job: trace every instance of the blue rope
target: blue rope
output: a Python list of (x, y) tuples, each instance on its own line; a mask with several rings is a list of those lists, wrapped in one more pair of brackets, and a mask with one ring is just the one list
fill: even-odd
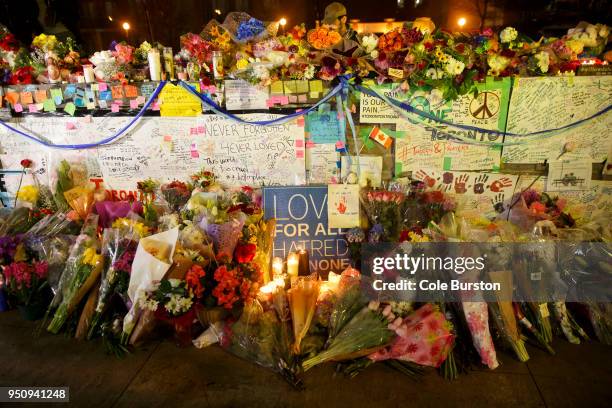
[(92, 148), (112, 142), (121, 136), (126, 132), (139, 120), (159, 94), (165, 85), (166, 81), (161, 81), (153, 93), (143, 107), (131, 121), (113, 135), (97, 142), (85, 144), (54, 144), (38, 138), (13, 127), (0, 120), (0, 124), (6, 128), (28, 139), (47, 147), (62, 149), (71, 149), (71, 150)]

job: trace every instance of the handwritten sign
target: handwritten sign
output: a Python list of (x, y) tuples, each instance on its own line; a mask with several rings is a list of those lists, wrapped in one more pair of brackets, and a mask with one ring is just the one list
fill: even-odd
[(563, 160), (553, 161), (549, 163), (546, 191), (559, 191), (582, 190), (589, 189), (591, 183), (592, 169), (591, 160), (589, 158), (580, 160)]
[(353, 184), (330, 184), (328, 187), (328, 222), (330, 227), (337, 228), (351, 228), (360, 226), (360, 199), (359, 195), (360, 189), (359, 185)]
[(318, 144), (306, 145), (306, 166), (308, 181), (309, 184), (329, 184), (337, 181), (339, 170), (338, 163), (339, 159), (339, 155), (334, 144)]
[[(360, 95), (360, 123), (399, 123), (400, 117), (391, 106), (390, 106), (380, 98), (368, 95), (362, 92)], [(398, 85), (388, 84), (377, 85), (372, 82), (368, 82), (366, 86), (373, 89), (378, 93), (387, 97), (402, 101), (406, 101), (410, 98), (410, 94), (401, 90)]]
[(160, 104), (160, 116), (198, 116), (202, 111), (202, 106), (200, 100), (181, 86), (166, 83), (159, 96)]
[[(608, 107), (612, 98), (612, 77), (606, 76), (521, 78), (516, 78), (510, 102), (507, 130), (512, 133), (523, 134), (562, 127), (589, 117)], [(508, 163), (542, 163), (546, 160), (551, 161), (556, 160), (569, 142), (575, 146), (574, 154), (592, 158), (592, 162), (603, 162), (606, 158), (610, 141), (609, 130), (612, 126), (612, 114), (608, 112), (560, 134), (546, 137), (539, 137), (531, 142), (521, 145), (504, 147), (502, 161)], [(510, 142), (525, 140), (524, 138), (507, 136), (506, 140)]]
[(358, 183), (362, 186), (380, 187), (382, 182), (382, 156), (363, 156), (342, 156), (341, 161), (341, 177), (343, 182)]
[(225, 102), (227, 110), (248, 110), (267, 109), (267, 102), (268, 96), (267, 89), (261, 89), (243, 80), (227, 80), (224, 82), (225, 86)]
[(340, 272), (350, 265), (348, 246), (342, 229), (332, 228), (328, 225), (328, 191), (327, 186), (314, 187), (264, 187), (263, 192), (263, 200), (264, 214), (266, 218), (272, 217), (276, 219), (276, 226), (273, 250), (273, 255), (285, 259), (288, 254), (302, 248), (308, 250), (311, 271), (316, 271), (325, 276), (329, 271)]
[(340, 124), (337, 116), (337, 112), (328, 110), (326, 111), (314, 111), (309, 113), (306, 117), (306, 128), (311, 141), (315, 143), (334, 143), (340, 141), (345, 143), (345, 135), (340, 129)]
[(510, 82), (507, 78), (501, 81), (494, 81), (478, 84), (478, 95), (471, 94), (464, 95), (453, 101), (445, 101), (438, 90), (426, 93), (417, 91), (410, 98), (410, 105), (429, 114), (449, 122), (497, 131), (500, 133), (488, 133), (464, 130), (450, 126), (439, 124), (432, 120), (418, 118), (402, 119), (397, 122), (396, 129), (405, 133), (406, 137), (396, 140), (395, 156), (396, 164), (396, 174), (424, 167), (447, 170), (498, 170), (500, 165), (501, 148), (454, 142), (453, 136), (470, 139), (475, 141), (502, 142), (507, 114)]

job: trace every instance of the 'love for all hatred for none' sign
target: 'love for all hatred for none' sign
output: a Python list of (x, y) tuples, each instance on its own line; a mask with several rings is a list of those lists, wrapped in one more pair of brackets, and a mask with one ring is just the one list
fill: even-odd
[(263, 198), (264, 214), (266, 218), (276, 218), (276, 227), (273, 251), (273, 255), (285, 259), (287, 255), (300, 249), (305, 249), (309, 252), (309, 256), (311, 272), (317, 272), (325, 277), (329, 271), (340, 272), (350, 265), (349, 251), (347, 243), (344, 237), (345, 229), (330, 228), (328, 224), (328, 186), (315, 186), (313, 187), (263, 187)]

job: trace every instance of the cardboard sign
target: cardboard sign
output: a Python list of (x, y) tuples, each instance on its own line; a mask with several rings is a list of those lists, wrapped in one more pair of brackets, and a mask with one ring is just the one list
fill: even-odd
[(308, 251), (311, 271), (315, 271), (324, 276), (330, 271), (340, 272), (350, 265), (349, 252), (343, 229), (331, 228), (328, 223), (328, 186), (318, 187), (264, 187), (263, 192), (264, 217), (277, 219), (273, 249), (273, 255), (285, 259), (289, 252), (293, 252), (303, 248)]

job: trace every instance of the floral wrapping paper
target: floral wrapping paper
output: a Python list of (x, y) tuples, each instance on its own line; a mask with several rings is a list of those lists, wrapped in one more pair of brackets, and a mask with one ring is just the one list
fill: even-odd
[(462, 307), (467, 323), (473, 339), (473, 343), (481, 358), (482, 362), (490, 369), (495, 369), (499, 364), (497, 360), (496, 353), (490, 331), (488, 321), (488, 308), (486, 302), (463, 302)]
[(454, 340), (451, 325), (437, 307), (431, 304), (426, 304), (403, 320), (400, 325), (394, 328), (397, 335), (391, 345), (370, 355), (369, 358), (375, 361), (380, 361), (390, 359), (395, 359), (413, 362), (421, 365), (439, 367), (447, 357), (452, 347)]

